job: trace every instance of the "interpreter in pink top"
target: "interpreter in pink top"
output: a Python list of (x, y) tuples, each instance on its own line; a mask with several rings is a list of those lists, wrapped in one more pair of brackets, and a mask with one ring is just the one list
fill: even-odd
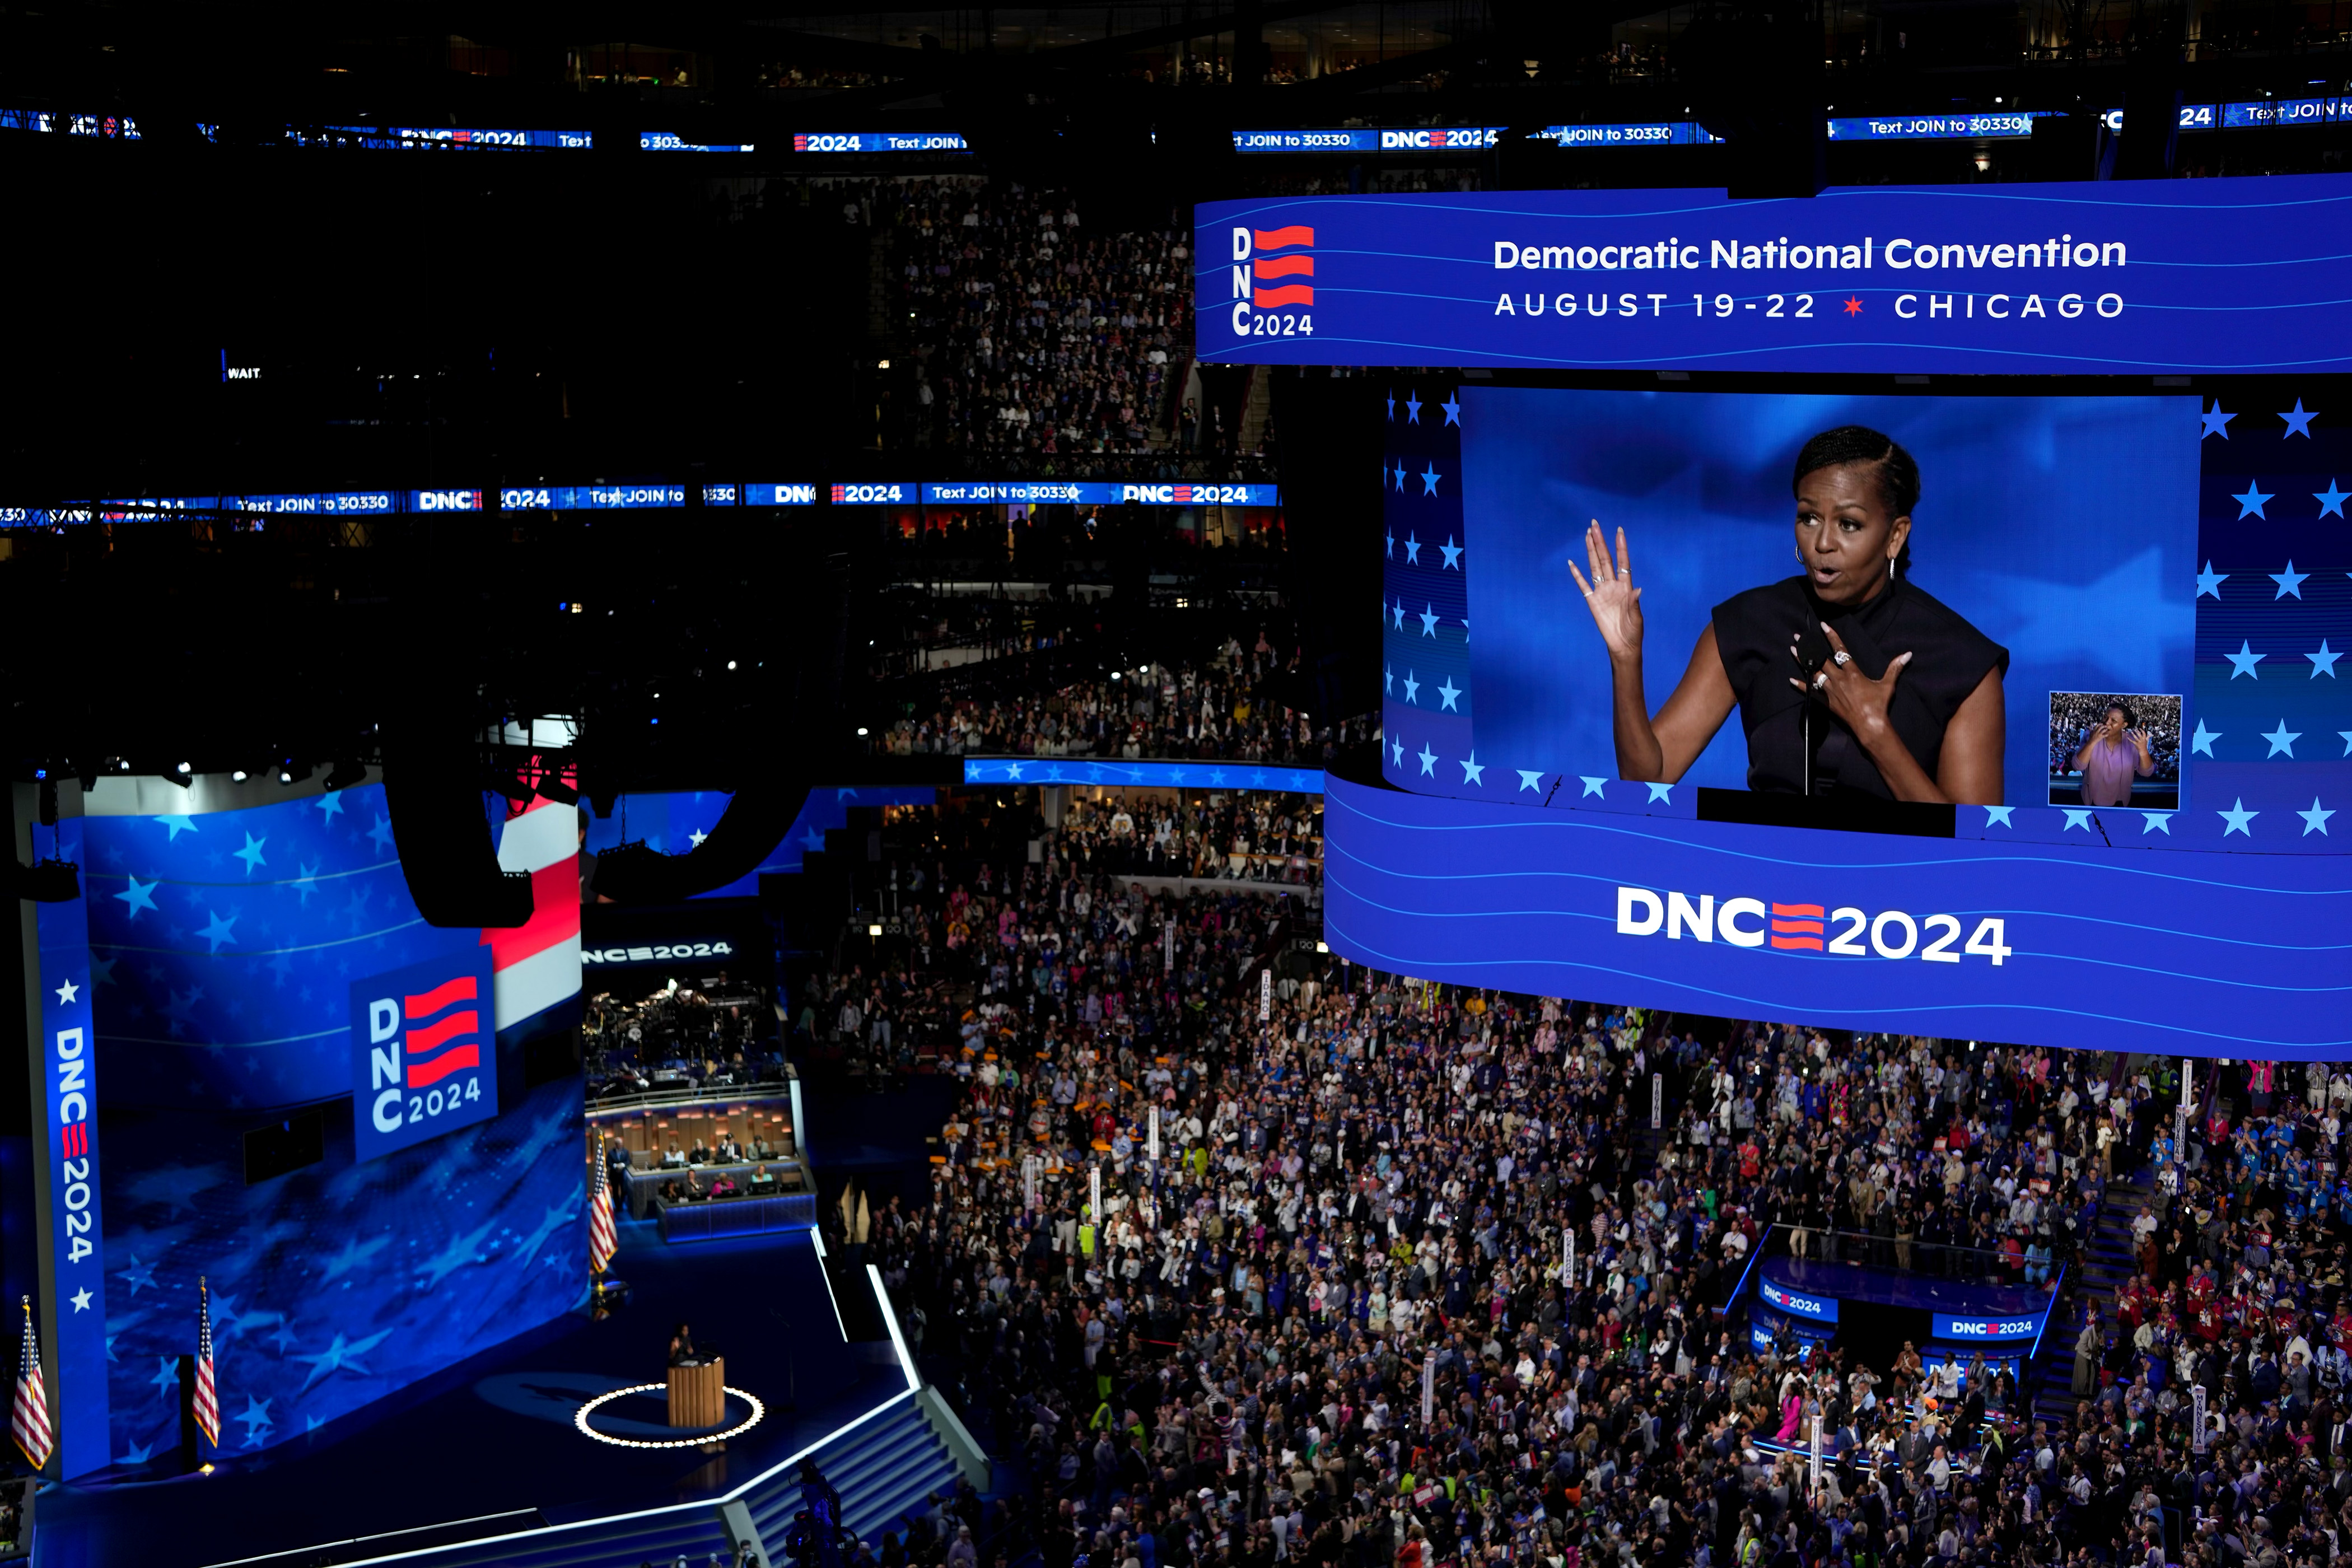
[(2085, 806), (2124, 806), (2129, 805), (2133, 778), (2151, 776), (2155, 767), (2144, 730), (2134, 727), (2134, 717), (2127, 706), (2119, 701), (2107, 704), (2101, 724), (2093, 731), (2074, 757), (2073, 766), (2082, 776), (2082, 797)]

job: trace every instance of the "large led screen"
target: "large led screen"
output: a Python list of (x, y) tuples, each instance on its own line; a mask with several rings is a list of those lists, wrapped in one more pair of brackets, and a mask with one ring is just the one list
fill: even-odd
[(1407, 789), (1529, 804), (1694, 815), (1699, 787), (1818, 797), (1821, 826), (1886, 800), (1952, 804), (1961, 836), (2049, 832), (2114, 844), (2324, 852), (2352, 772), (2352, 716), (2335, 664), (2352, 639), (2352, 546), (2342, 520), (2352, 426), (2331, 422), (2320, 389), (2229, 395), (1991, 396), (1598, 391), (1475, 384), (1398, 387), (1389, 408), (1382, 617), (1387, 776)]
[(1382, 775), (1403, 794), (1330, 782), (1324, 932), (1335, 952), (1412, 975), (1664, 1008), (2084, 1048), (2334, 1060), (2350, 1048), (2352, 890), (2336, 858), (2352, 800), (2352, 710), (2337, 666), (2352, 645), (2351, 425), (2322, 384), (2230, 386), (2197, 398), (2137, 386), (2110, 397), (1595, 390), (1398, 375), (1383, 405), (1382, 605)]
[[(2053, 693), (2169, 693), (2176, 709), (2190, 684), (2200, 414), (2195, 398), (1854, 397), (1792, 395), (1664, 395), (1472, 388), (1463, 394), (1465, 538), (1478, 564), (1471, 593), (1476, 735), (1500, 757), (1575, 760), (1578, 770), (1735, 788), (1877, 795), (2025, 804), (2046, 795)], [(1650, 767), (1620, 753), (1616, 731), (1634, 709), (1664, 746)], [(2091, 763), (2105, 784), (2117, 752), (2137, 771), (2142, 729), (2095, 738)], [(2150, 742), (2178, 768), (2178, 730)], [(1807, 651), (1830, 654), (1828, 671), (1806, 669)], [(2129, 787), (2100, 795), (2099, 805), (2128, 805)], [(1838, 678), (1810, 695), (1800, 680)]]
[(1952, 374), (2309, 373), (2352, 363), (2352, 301), (2336, 282), (2352, 235), (2352, 188), (2337, 174), (2158, 182), (1832, 187), (1805, 200), (1734, 200), (1721, 191), (1619, 189), (1278, 196), (1203, 203), (1195, 211), (1195, 348), (1202, 361), (1226, 363), (1485, 366), (1502, 370), (1635, 368)]

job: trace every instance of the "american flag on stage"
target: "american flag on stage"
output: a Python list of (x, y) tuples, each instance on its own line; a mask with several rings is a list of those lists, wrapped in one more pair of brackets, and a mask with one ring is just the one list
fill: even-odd
[(25, 1330), (19, 1375), (16, 1382), (12, 1417), (12, 1435), (29, 1463), (37, 1470), (48, 1458), (54, 1447), (28, 1296), (24, 1299)]
[(596, 1176), (590, 1217), (592, 1270), (599, 1275), (604, 1272), (616, 1251), (617, 1242), (614, 1206), (605, 1160), (601, 1150), (595, 1161)]
[(200, 1278), (200, 1322), (194, 1398), (194, 1413), (198, 1426), (210, 1445), (217, 1450), (219, 1445), (219, 1413), (209, 1311), (208, 1290), (205, 1281)]

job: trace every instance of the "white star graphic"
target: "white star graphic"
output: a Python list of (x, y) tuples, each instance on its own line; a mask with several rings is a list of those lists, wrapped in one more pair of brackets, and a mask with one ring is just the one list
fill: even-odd
[(1520, 781), (1520, 790), (1525, 791), (1533, 791), (1538, 788), (1540, 777), (1539, 771), (1515, 770)]
[(1438, 689), (1442, 699), (1442, 710), (1459, 710), (1456, 705), (1456, 700), (1461, 693), (1461, 689), (1453, 686), (1449, 676)]
[(60, 1005), (72, 1004), (78, 998), (79, 985), (69, 979), (61, 984), (56, 994)]
[(2226, 823), (2224, 837), (2233, 834), (2242, 834), (2251, 838), (2250, 821), (2261, 813), (2244, 809), (2242, 796), (2235, 799), (2232, 809), (2216, 812)]
[(1420, 684), (1410, 668), (1405, 681), (1405, 693), (1408, 703), (1417, 703), (1417, 690)]
[(2147, 811), (2141, 814), (2144, 819), (2143, 836), (2151, 831), (2159, 831), (2170, 837), (2169, 826), (2170, 813), (2157, 811)]
[(88, 1288), (83, 1288), (71, 1297), (76, 1313), (88, 1310), (92, 1300), (92, 1293)]
[(2260, 737), (2270, 742), (2271, 749), (2265, 756), (2275, 756), (2284, 752), (2290, 759), (2294, 756), (2292, 747), (2294, 741), (2300, 738), (2302, 732), (2286, 731), (2283, 718), (2274, 731), (2264, 733)]
[(1986, 812), (1986, 819), (1982, 826), (1989, 827), (1997, 824), (2004, 826), (2014, 827), (2011, 816), (2015, 807), (2008, 805), (1988, 805), (1983, 808)]
[(1580, 780), (1583, 787), (1580, 799), (1598, 796), (1605, 800), (1605, 778), (1601, 776), (1586, 775), (1580, 775)]
[(2319, 650), (2304, 656), (2313, 663), (2312, 679), (2324, 673), (2333, 679), (2336, 676), (2333, 665), (2345, 655), (2331, 650), (2327, 640), (2324, 637)]
[(1467, 760), (1459, 763), (1464, 772), (1464, 783), (1483, 785), (1484, 764), (1476, 763), (1475, 748)]
[(1416, 755), (1421, 763), (1421, 774), (1427, 776), (1433, 776), (1433, 764), (1437, 759), (1436, 754), (1430, 751), (1425, 742), (1423, 748)]
[(1671, 805), (1671, 784), (1655, 782), (1648, 782), (1646, 786), (1649, 793), (1646, 804), (1666, 803)]
[(2310, 809), (2294, 813), (2307, 823), (2303, 835), (2306, 837), (2315, 831), (2324, 836), (2329, 836), (2326, 822), (2336, 813), (2331, 808), (2324, 808), (2315, 795)]
[(2282, 574), (2266, 574), (2278, 586), (2273, 600), (2291, 595), (2301, 599), (2300, 584), (2312, 574), (2297, 573), (2290, 559)]

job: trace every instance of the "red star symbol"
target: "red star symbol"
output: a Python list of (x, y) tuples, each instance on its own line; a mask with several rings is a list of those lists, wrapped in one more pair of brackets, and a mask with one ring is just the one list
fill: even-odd
[(1845, 313), (1851, 316), (1860, 315), (1863, 310), (1863, 305), (1858, 297), (1850, 297), (1843, 306)]

